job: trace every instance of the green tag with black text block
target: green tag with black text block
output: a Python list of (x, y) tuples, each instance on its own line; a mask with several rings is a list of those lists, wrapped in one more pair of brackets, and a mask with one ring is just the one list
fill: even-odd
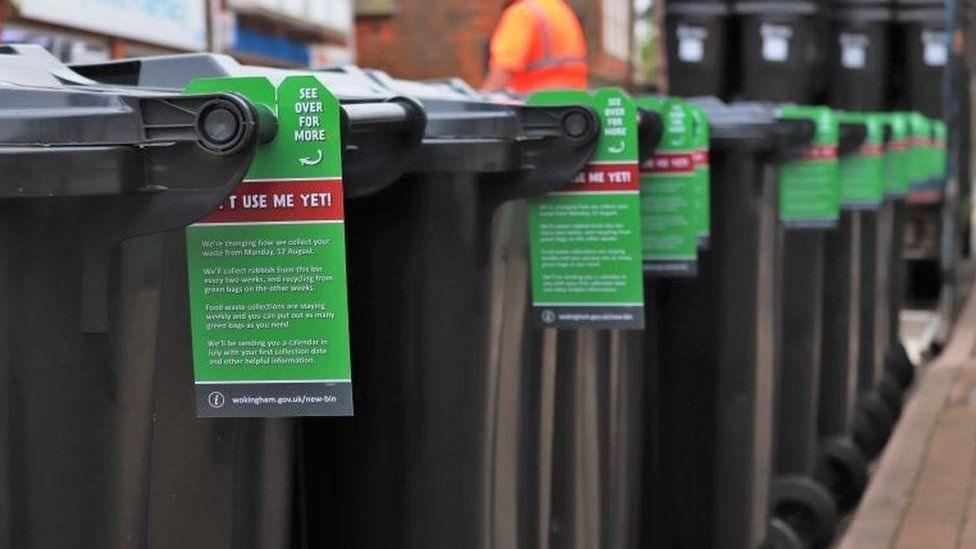
[(529, 200), (529, 233), (533, 320), (538, 327), (643, 329), (644, 325), (644, 301), (641, 256), (641, 227), (638, 171), (637, 110), (631, 98), (619, 89), (602, 89), (591, 94), (583, 91), (547, 91), (534, 94), (528, 100), (529, 105), (589, 105), (597, 114), (602, 125), (597, 150), (587, 167), (573, 180), (546, 196)]
[(191, 82), (185, 93), (236, 92), (276, 115), (280, 126), (274, 140), (260, 148), (242, 184), (211, 214), (186, 229), (192, 343), (198, 417), (344, 416), (353, 414), (348, 314), (339, 103), (315, 76), (289, 76), (274, 83), (263, 77), (207, 79)]

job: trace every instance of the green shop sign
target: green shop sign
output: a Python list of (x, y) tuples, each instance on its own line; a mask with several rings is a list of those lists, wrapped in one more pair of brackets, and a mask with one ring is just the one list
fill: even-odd
[(549, 195), (529, 201), (529, 234), (533, 313), (534, 323), (540, 327), (565, 328), (607, 328), (640, 329), (644, 327), (644, 304), (641, 247), (640, 191), (638, 180), (637, 110), (631, 98), (619, 89), (602, 89), (591, 94), (583, 91), (548, 91), (535, 94), (528, 99), (529, 105), (589, 105), (597, 114), (602, 125), (597, 150), (589, 164), (576, 178)]
[(779, 110), (779, 117), (790, 119), (806, 119), (814, 122), (815, 132), (813, 141), (798, 157), (784, 162), (779, 167), (779, 196), (780, 218), (786, 228), (830, 228), (836, 226), (839, 216), (839, 168), (837, 155), (839, 132), (837, 116), (830, 108), (814, 106), (788, 106)]
[(198, 80), (187, 86), (186, 93), (236, 92), (278, 116), (279, 130), (275, 139), (261, 148), (243, 183), (214, 212), (186, 230), (193, 357), (198, 415), (202, 417), (271, 417), (276, 416), (349, 415), (353, 414), (349, 337), (339, 103), (314, 76), (290, 76), (274, 83), (263, 77), (229, 78)]

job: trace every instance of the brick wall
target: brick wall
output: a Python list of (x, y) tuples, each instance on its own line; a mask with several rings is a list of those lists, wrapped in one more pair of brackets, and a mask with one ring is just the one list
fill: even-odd
[(476, 85), (480, 83), (486, 67), (487, 46), (492, 31), (501, 13), (501, 3), (496, 0), (400, 0), (397, 4), (397, 13), (391, 16), (365, 17), (357, 19), (357, 62), (362, 66), (378, 68), (400, 77), (416, 79), (459, 76)]
[[(628, 76), (629, 66), (627, 62), (607, 54), (604, 50), (602, 44), (602, 7), (604, 0), (567, 0), (577, 13), (583, 25), (589, 50), (591, 85), (624, 85), (628, 83)], [(628, 4), (632, 0), (616, 0)]]
[[(459, 76), (475, 86), (479, 85), (486, 70), (488, 41), (501, 13), (502, 4), (501, 0), (398, 0), (395, 14), (388, 16), (360, 17), (357, 21), (357, 63), (362, 66), (381, 69), (401, 78), (418, 79)], [(623, 85), (627, 83), (628, 63), (605, 54), (601, 45), (603, 0), (569, 0), (583, 23), (590, 51), (592, 79), (595, 84)], [(630, 0), (614, 0), (629, 4)]]

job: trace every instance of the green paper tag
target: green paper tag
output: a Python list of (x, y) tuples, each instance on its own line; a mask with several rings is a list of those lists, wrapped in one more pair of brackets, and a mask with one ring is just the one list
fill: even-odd
[(939, 178), (945, 178), (947, 174), (947, 128), (946, 123), (940, 120), (936, 120), (933, 124), (934, 141), (933, 145), (935, 149), (934, 177)]
[(557, 105), (580, 104), (592, 106), (601, 121), (601, 132), (597, 150), (587, 167), (572, 181), (545, 197), (529, 200), (530, 261), (532, 274), (533, 319), (537, 326), (559, 328), (607, 328), (640, 329), (644, 327), (644, 304), (641, 256), (641, 228), (638, 171), (637, 112), (632, 100), (619, 89), (603, 89), (591, 95), (582, 91), (548, 91), (535, 94), (527, 101), (531, 105)]
[(932, 175), (932, 128), (931, 121), (920, 113), (912, 112), (909, 116), (910, 137), (909, 152), (909, 192), (924, 189)]
[(864, 124), (866, 131), (866, 140), (856, 152), (839, 157), (840, 199), (841, 208), (851, 210), (876, 210), (884, 199), (884, 127), (882, 118), (878, 115), (867, 113), (843, 113), (839, 115), (839, 121)]
[(837, 116), (828, 107), (804, 106), (789, 106), (781, 109), (779, 113), (780, 118), (808, 119), (813, 121), (816, 129), (813, 142), (799, 157), (782, 163), (779, 168), (780, 193), (779, 200), (781, 221), (788, 228), (831, 228), (836, 226), (839, 216), (839, 188), (837, 151), (839, 135)]
[(694, 119), (682, 100), (675, 99), (640, 98), (637, 102), (639, 107), (659, 113), (664, 124), (661, 140), (653, 156), (641, 165), (640, 180), (644, 270), (655, 276), (695, 276), (697, 272), (697, 251), (701, 226), (700, 179), (696, 173), (694, 154), (696, 147)]
[(885, 116), (887, 124), (890, 130), (890, 137), (885, 147), (884, 163), (885, 169), (884, 173), (885, 191), (886, 197), (896, 199), (903, 198), (907, 195), (909, 187), (909, 147), (910, 137), (908, 120), (906, 115), (902, 113), (890, 113)]
[(710, 229), (711, 217), (710, 190), (711, 180), (710, 176), (709, 131), (709, 123), (704, 110), (697, 105), (687, 104), (694, 124), (693, 160), (695, 165), (696, 187), (696, 209), (698, 213), (698, 243), (700, 248), (708, 249), (710, 241)]
[(253, 417), (335, 415), (345, 416), (353, 414), (347, 296), (339, 103), (314, 76), (289, 76), (274, 85), (264, 77), (197, 80), (188, 86), (186, 93), (236, 92), (277, 114), (279, 124), (277, 138), (260, 148), (244, 182), (212, 213), (186, 230), (192, 339), (198, 417)]

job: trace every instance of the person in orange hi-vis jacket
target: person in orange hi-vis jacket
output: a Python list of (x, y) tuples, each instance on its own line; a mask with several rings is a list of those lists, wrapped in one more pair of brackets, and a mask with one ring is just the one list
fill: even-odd
[(490, 47), (490, 69), (481, 88), (487, 92), (507, 92), (521, 95), (544, 89), (584, 89), (588, 84), (587, 48), (581, 24), (572, 9), (562, 0), (506, 0), (507, 6), (492, 37)]

